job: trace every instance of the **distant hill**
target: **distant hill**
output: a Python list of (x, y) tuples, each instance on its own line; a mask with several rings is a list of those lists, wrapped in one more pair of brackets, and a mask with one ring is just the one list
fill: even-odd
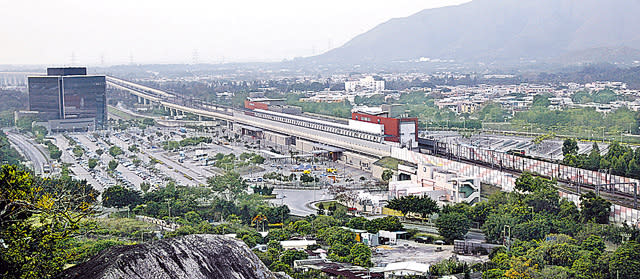
[(354, 38), (342, 46), (315, 57), (307, 58), (312, 63), (384, 63), (403, 61), (432, 60), (459, 63), (507, 63), (534, 62), (573, 64), (583, 64), (604, 62), (632, 64), (640, 58), (640, 1), (630, 0), (476, 0), (460, 5), (424, 10), (408, 17), (392, 19)]

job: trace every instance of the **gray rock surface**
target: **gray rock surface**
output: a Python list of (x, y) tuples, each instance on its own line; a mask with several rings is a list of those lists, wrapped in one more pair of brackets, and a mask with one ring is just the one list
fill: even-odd
[(156, 279), (167, 278), (248, 278), (273, 279), (282, 277), (271, 272), (248, 247), (242, 241), (224, 236), (199, 234), (201, 235), (191, 235), (136, 245), (113, 247), (104, 251), (86, 262), (70, 268), (60, 274), (55, 278), (87, 278), (122, 279), (152, 278)]

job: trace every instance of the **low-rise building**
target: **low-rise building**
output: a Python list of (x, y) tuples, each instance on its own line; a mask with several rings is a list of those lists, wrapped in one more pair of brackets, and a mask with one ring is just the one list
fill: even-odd
[(373, 91), (378, 92), (385, 90), (385, 81), (380, 78), (375, 77), (371, 76), (366, 77), (355, 80), (345, 81), (345, 91), (350, 92), (365, 90)]
[(318, 243), (314, 240), (287, 240), (283, 241), (279, 241), (283, 249), (287, 250), (288, 249), (308, 249), (309, 246), (317, 244)]
[(298, 271), (319, 270), (321, 271), (331, 278), (365, 279), (374, 278), (384, 278), (384, 274), (380, 272), (373, 272), (366, 268), (343, 263), (334, 262), (326, 259), (308, 259), (304, 260), (298, 260), (294, 261), (294, 270)]
[(384, 269), (384, 279), (398, 278), (402, 278), (408, 276), (427, 276), (429, 271), (429, 266), (425, 264), (410, 261), (408, 262), (401, 262), (391, 263), (387, 265)]
[(381, 109), (361, 108), (352, 109), (352, 120), (357, 121), (383, 125), (384, 129), (384, 140), (388, 142), (393, 142), (398, 143), (402, 147), (406, 147), (410, 149), (417, 148), (418, 144), (418, 119), (406, 117), (403, 112), (399, 111), (400, 107), (392, 105), (384, 105), (379, 108)]
[(436, 201), (443, 203), (456, 203), (463, 202), (474, 203), (480, 201), (480, 184), (479, 179), (470, 177), (459, 176), (455, 173), (432, 165), (418, 165), (415, 174), (411, 172), (406, 173), (411, 179), (399, 181), (397, 180), (389, 182), (389, 199), (407, 196), (427, 196)]

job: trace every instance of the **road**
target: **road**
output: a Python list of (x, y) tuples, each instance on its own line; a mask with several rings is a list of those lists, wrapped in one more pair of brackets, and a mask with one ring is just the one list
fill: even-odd
[(35, 142), (34, 142), (23, 135), (19, 134), (12, 133), (8, 133), (8, 138), (10, 142), (14, 145), (26, 156), (28, 160), (32, 162), (34, 170), (37, 174), (43, 174), (43, 164), (49, 164), (48, 158), (39, 150)]
[(326, 189), (318, 190), (302, 190), (280, 189), (274, 189), (273, 193), (276, 194), (276, 199), (271, 201), (275, 205), (280, 205), (284, 203), (289, 207), (291, 215), (301, 216), (305, 216), (318, 213), (316, 211), (307, 205), (314, 201), (332, 199), (332, 195), (328, 193)]

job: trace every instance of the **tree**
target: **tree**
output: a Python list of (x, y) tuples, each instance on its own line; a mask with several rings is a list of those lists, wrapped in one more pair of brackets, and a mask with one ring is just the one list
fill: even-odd
[(605, 244), (601, 237), (594, 235), (590, 235), (589, 237), (582, 242), (582, 248), (585, 250), (595, 252), (595, 253), (600, 254), (605, 251)]
[(296, 260), (301, 260), (305, 259), (309, 256), (308, 255), (305, 251), (295, 250), (287, 250), (282, 253), (280, 257), (280, 261), (290, 266), (293, 266), (293, 262)]
[(579, 279), (609, 279), (609, 266), (607, 260), (598, 254), (593, 252), (587, 252), (585, 253), (581, 253), (579, 258), (574, 261), (571, 269), (575, 274), (574, 278)]
[(284, 263), (280, 261), (274, 261), (268, 268), (274, 272), (281, 272), (290, 273), (291, 271), (291, 267), (285, 263)]
[(586, 165), (585, 167), (592, 170), (597, 170), (600, 168), (600, 164), (601, 158), (600, 150), (597, 143), (594, 142), (592, 146), (592, 150), (590, 152), (588, 156)]
[(405, 196), (400, 198), (395, 198), (388, 203), (387, 208), (400, 211), (405, 215), (411, 212), (421, 214), (423, 218), (430, 214), (438, 212), (439, 210), (437, 203), (428, 197)]
[(98, 149), (95, 151), (98, 156), (101, 156), (102, 155), (104, 151), (102, 149)]
[(66, 256), (65, 245), (75, 234), (79, 233), (81, 221), (93, 213), (93, 205), (97, 197), (97, 192), (89, 186), (73, 180), (40, 179), (11, 165), (5, 165), (0, 168), (0, 237), (2, 241), (0, 245), (0, 278), (48, 278), (62, 270), (67, 260)]
[(352, 218), (347, 222), (346, 226), (350, 228), (362, 230), (365, 230), (367, 226), (368, 220), (364, 217), (354, 217), (356, 218)]
[(184, 214), (184, 220), (185, 220), (187, 224), (195, 225), (198, 224), (203, 221), (202, 218), (197, 212), (193, 211), (190, 211)]
[(88, 161), (88, 165), (89, 169), (93, 170), (97, 165), (98, 164), (98, 160), (94, 158), (90, 158)]
[(324, 216), (318, 216), (311, 222), (312, 226), (312, 228), (316, 230), (317, 231), (322, 229), (325, 228), (334, 226), (338, 224), (338, 222), (334, 217), (328, 216), (322, 215)]
[(517, 221), (509, 214), (493, 214), (489, 214), (489, 216), (482, 227), (482, 230), (485, 235), (487, 242), (494, 243), (502, 243), (503, 237), (502, 233), (505, 226), (509, 226), (514, 227)]
[(551, 226), (549, 220), (545, 218), (536, 218), (536, 219), (520, 223), (513, 227), (512, 233), (514, 237), (524, 241), (528, 241), (536, 239), (541, 239), (551, 232)]
[(360, 243), (355, 243), (350, 250), (350, 258), (351, 256), (350, 262), (355, 265), (366, 267), (369, 267), (373, 265), (371, 261), (371, 250), (366, 244)]
[(529, 279), (534, 277), (532, 276), (536, 273), (537, 265), (532, 263), (532, 260), (524, 257), (511, 257), (511, 268), (505, 272), (505, 277), (511, 279)]
[(372, 233), (376, 233), (381, 230), (390, 231), (400, 231), (404, 229), (402, 224), (399, 219), (395, 216), (387, 216), (382, 218), (378, 218), (371, 220), (366, 223), (365, 228), (368, 232)]
[(138, 146), (134, 144), (133, 144), (129, 146), (128, 149), (131, 152), (138, 152)]
[(219, 175), (208, 178), (207, 182), (214, 192), (218, 192), (228, 201), (233, 201), (237, 199), (240, 195), (247, 187), (246, 183), (238, 173), (234, 172), (228, 172), (223, 175)]
[(148, 182), (142, 182), (140, 185), (141, 190), (145, 193), (148, 192), (151, 186)]
[(113, 146), (109, 148), (109, 153), (112, 157), (116, 157), (122, 154), (123, 154), (123, 152), (120, 147), (116, 146)]
[(280, 241), (287, 240), (290, 238), (290, 234), (287, 230), (283, 229), (275, 228), (277, 229), (270, 229), (267, 235), (267, 239), (271, 241)]
[(119, 185), (115, 185), (110, 187), (106, 189), (102, 195), (102, 202), (103, 206), (108, 207), (113, 207), (120, 208), (125, 206), (134, 207), (139, 204), (142, 200), (140, 193), (136, 191), (129, 189)]
[(274, 249), (278, 251), (282, 251), (283, 249), (283, 248), (279, 241), (275, 240), (269, 240), (267, 244), (267, 249)]
[(151, 118), (145, 118), (142, 120), (142, 124), (146, 125), (147, 126), (151, 126), (155, 125), (155, 120)]
[(289, 229), (293, 232), (297, 233), (304, 236), (304, 235), (308, 235), (312, 233), (313, 231), (312, 224), (305, 220), (299, 220), (294, 223), (289, 225)]
[(110, 160), (108, 164), (108, 168), (111, 170), (115, 170), (119, 164), (118, 161), (114, 160)]
[(570, 154), (573, 155), (577, 155), (578, 151), (578, 147), (577, 142), (575, 139), (567, 138), (563, 143), (562, 149), (563, 155), (565, 157)]
[(541, 95), (535, 95), (533, 100), (532, 105), (534, 107), (539, 107), (544, 108), (548, 107), (551, 103), (548, 95), (544, 95), (540, 94)]
[(329, 246), (333, 246), (337, 244), (341, 244), (346, 246), (350, 246), (355, 243), (355, 234), (348, 230), (339, 227), (333, 226), (335, 227), (329, 227), (318, 230), (317, 235), (318, 238), (323, 241)]
[(463, 239), (470, 227), (471, 223), (467, 216), (459, 213), (453, 212), (455, 213), (448, 213), (442, 214), (438, 218), (435, 223), (439, 233), (448, 243), (452, 243), (456, 239)]
[(634, 241), (629, 241), (618, 247), (611, 257), (609, 264), (609, 274), (614, 278), (618, 277), (619, 278), (640, 278), (640, 244)]
[(387, 183), (390, 181), (393, 176), (393, 171), (388, 169), (385, 169), (382, 174), (381, 177), (384, 182)]
[(639, 161), (634, 158), (635, 159), (631, 159), (628, 164), (628, 168), (626, 174), (627, 177), (636, 177), (640, 176), (640, 161)]
[(588, 192), (580, 195), (581, 215), (583, 223), (591, 222), (595, 222), (601, 224), (608, 224), (611, 207), (611, 203), (603, 198), (597, 195), (593, 192)]
[(534, 176), (531, 172), (526, 171), (521, 174), (521, 176), (516, 179), (515, 184), (515, 189), (524, 192), (534, 192), (540, 189), (546, 188), (552, 185), (551, 181), (540, 177)]
[(84, 153), (84, 151), (80, 146), (76, 145), (73, 149), (72, 151), (75, 157), (80, 158)]
[(314, 182), (314, 177), (313, 177), (308, 174), (302, 174), (300, 177), (300, 181), (304, 183), (307, 183)]

